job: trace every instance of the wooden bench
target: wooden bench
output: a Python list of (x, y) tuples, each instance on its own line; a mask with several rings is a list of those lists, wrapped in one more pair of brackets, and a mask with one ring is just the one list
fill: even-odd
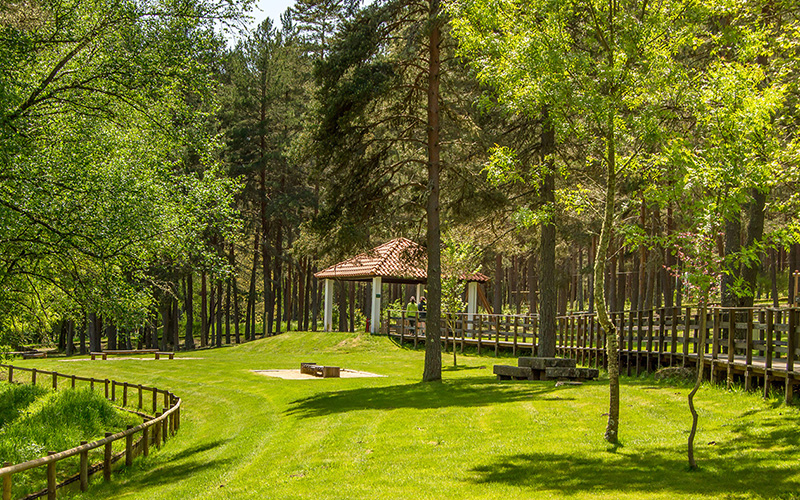
[(22, 354), (22, 358), (25, 359), (43, 358), (47, 358), (47, 353), (45, 352), (23, 352)]
[(169, 359), (174, 359), (174, 352), (163, 352), (156, 349), (139, 349), (137, 350), (108, 350), (101, 352), (90, 352), (91, 360), (95, 360), (99, 356), (102, 360), (106, 360), (108, 355), (128, 355), (149, 354), (153, 354), (158, 361), (163, 356), (168, 356)]
[(301, 367), (300, 369), (301, 373), (324, 378), (340, 378), (340, 367), (332, 366), (322, 366), (315, 363), (301, 363)]

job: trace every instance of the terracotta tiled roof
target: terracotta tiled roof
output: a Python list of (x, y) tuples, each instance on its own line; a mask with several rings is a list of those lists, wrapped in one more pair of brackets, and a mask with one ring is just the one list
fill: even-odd
[[(320, 271), (314, 275), (318, 278), (355, 280), (360, 278), (367, 279), (378, 277), (398, 280), (423, 282), (427, 279), (425, 250), (418, 244), (403, 237), (394, 239), (375, 248)], [(467, 278), (467, 281), (489, 282), (489, 278), (479, 272)]]
[(334, 265), (315, 274), (317, 278), (349, 279), (378, 277), (425, 281), (427, 277), (425, 252), (417, 243), (405, 238), (396, 238), (371, 250)]

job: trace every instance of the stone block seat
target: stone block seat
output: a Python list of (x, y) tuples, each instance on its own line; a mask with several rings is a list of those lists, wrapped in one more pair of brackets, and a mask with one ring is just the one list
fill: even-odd
[(576, 360), (564, 358), (520, 357), (518, 361), (518, 366), (495, 365), (493, 371), (499, 380), (562, 380), (581, 381), (594, 379), (599, 376), (599, 370), (588, 368), (578, 368)]

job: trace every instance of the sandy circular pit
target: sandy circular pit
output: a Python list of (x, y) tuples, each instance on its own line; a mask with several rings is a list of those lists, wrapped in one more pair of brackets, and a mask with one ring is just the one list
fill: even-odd
[[(312, 375), (300, 373), (300, 369), (270, 369), (266, 370), (251, 370), (251, 372), (270, 377), (279, 378), (287, 380), (323, 380), (323, 377), (316, 377)], [(368, 372), (346, 369), (340, 369), (340, 378), (350, 378), (387, 377), (383, 375)]]

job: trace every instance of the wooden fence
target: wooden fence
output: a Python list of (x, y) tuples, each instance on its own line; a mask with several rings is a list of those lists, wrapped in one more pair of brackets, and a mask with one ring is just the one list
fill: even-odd
[[(688, 307), (611, 313), (611, 318), (617, 330), (620, 362), (627, 376), (668, 366), (694, 366), (702, 358), (709, 380), (716, 382), (724, 378), (729, 386), (740, 380), (748, 391), (758, 383), (766, 394), (775, 383), (783, 383), (787, 402), (792, 398), (794, 389), (800, 382), (800, 375), (794, 361), (800, 358), (800, 344), (798, 337), (798, 308), (733, 308), (713, 307), (706, 310), (706, 345), (702, 356), (697, 350), (702, 311), (695, 307)], [(511, 350), (514, 356), (524, 353), (535, 355), (538, 336), (538, 319), (536, 315), (497, 315), (456, 313), (444, 315), (442, 339), (445, 349), (475, 346), (479, 354), (486, 349), (493, 349), (496, 355), (501, 349)], [(557, 352), (560, 356), (573, 358), (585, 366), (606, 367), (606, 333), (600, 326), (594, 313), (579, 313), (557, 317)], [(409, 316), (403, 311), (387, 311), (383, 331), (403, 342), (424, 343), (424, 324), (414, 315)]]
[[(82, 442), (79, 446), (65, 451), (51, 452), (47, 456), (14, 465), (7, 463), (0, 470), (3, 483), (3, 500), (11, 500), (14, 474), (40, 467), (46, 467), (47, 488), (22, 498), (31, 499), (47, 496), (48, 500), (56, 499), (56, 490), (69, 484), (79, 481), (80, 490), (85, 491), (88, 487), (90, 475), (102, 471), (104, 480), (110, 480), (113, 463), (124, 458), (126, 466), (130, 466), (134, 457), (141, 455), (148, 456), (151, 445), (158, 448), (177, 432), (180, 426), (181, 399), (169, 391), (105, 379), (98, 379), (61, 374), (56, 372), (0, 364), (0, 369), (8, 370), (8, 382), (51, 384), (55, 391), (66, 382), (73, 389), (79, 381), (86, 383), (94, 390), (96, 386), (103, 386), (106, 399), (118, 404), (121, 396), (121, 408), (141, 416), (145, 419), (144, 423), (117, 433), (106, 433), (104, 438), (91, 442)], [(78, 472), (57, 483), (57, 462), (79, 455)], [(89, 452), (103, 447), (103, 461), (89, 465)], [(153, 416), (127, 408), (129, 404), (137, 403), (137, 410), (143, 410), (151, 405)], [(124, 450), (114, 454), (112, 449), (113, 443), (124, 440)]]

